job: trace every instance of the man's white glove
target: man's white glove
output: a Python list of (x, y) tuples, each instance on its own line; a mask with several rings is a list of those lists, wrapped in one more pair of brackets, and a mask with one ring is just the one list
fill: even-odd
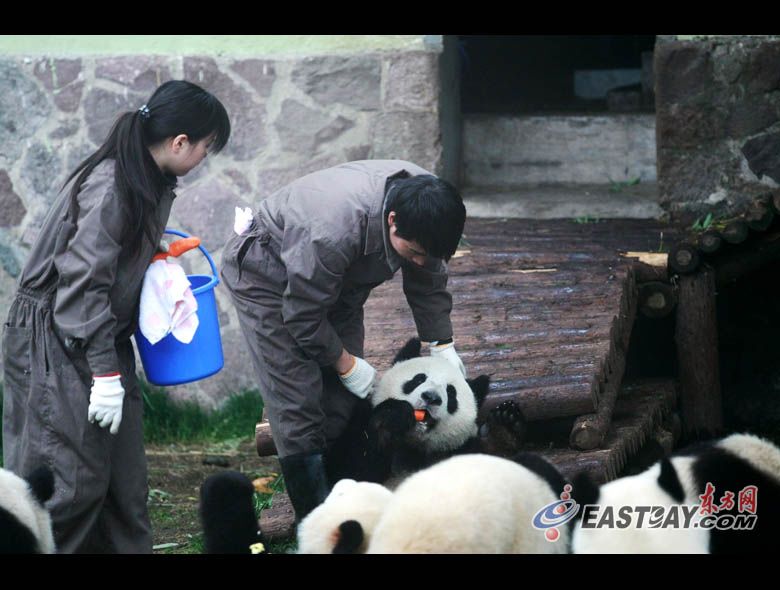
[(372, 391), (376, 374), (376, 370), (367, 362), (363, 359), (358, 357), (353, 357), (355, 361), (351, 369), (343, 374), (339, 374), (339, 378), (345, 387), (353, 394), (364, 400)]
[(90, 423), (98, 422), (100, 427), (104, 428), (110, 425), (110, 434), (117, 434), (122, 418), (122, 410), (124, 394), (120, 375), (100, 377), (93, 377), (93, 384), (91, 390), (88, 412), (88, 419)]
[(430, 345), (430, 356), (436, 358), (441, 358), (447, 361), (460, 370), (464, 378), (467, 376), (465, 367), (457, 353), (454, 346), (454, 342), (450, 342), (445, 344), (439, 344), (433, 341)]

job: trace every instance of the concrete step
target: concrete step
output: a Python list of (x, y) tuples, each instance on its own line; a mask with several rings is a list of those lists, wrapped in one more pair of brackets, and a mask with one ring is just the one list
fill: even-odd
[(492, 186), (537, 185), (564, 183), (583, 183), (596, 184), (630, 180), (638, 178), (643, 182), (656, 180), (655, 114), (608, 114), (604, 115), (558, 115), (536, 116), (470, 115), (464, 117), (463, 129), (462, 180), (465, 186)]
[(623, 184), (560, 184), (537, 186), (494, 187), (486, 186), (466, 186), (461, 191), (469, 217), (497, 217), (538, 219), (575, 218), (626, 218), (647, 219), (660, 217), (664, 212), (658, 204), (658, 188), (656, 182), (642, 182), (630, 186)]

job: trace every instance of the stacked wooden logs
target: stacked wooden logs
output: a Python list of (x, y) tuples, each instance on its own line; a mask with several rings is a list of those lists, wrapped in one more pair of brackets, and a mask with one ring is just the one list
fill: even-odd
[(722, 427), (722, 418), (718, 356), (716, 306), (716, 286), (733, 281), (780, 256), (780, 189), (761, 194), (751, 202), (743, 213), (731, 219), (720, 221), (675, 243), (669, 250), (666, 267), (658, 263), (654, 266), (640, 263), (638, 270), (639, 310), (644, 315), (653, 319), (675, 313), (675, 331), (680, 391), (680, 408), (685, 436), (696, 437), (718, 434)]
[(704, 264), (714, 268), (716, 285), (734, 280), (743, 274), (757, 268), (780, 253), (780, 194), (780, 190), (765, 192), (754, 199), (743, 213), (731, 219), (716, 222), (702, 231), (694, 232), (673, 244), (664, 262), (638, 262), (637, 275), (639, 291), (639, 310), (645, 317), (658, 318), (669, 316), (677, 307), (679, 290), (679, 277), (699, 272)]

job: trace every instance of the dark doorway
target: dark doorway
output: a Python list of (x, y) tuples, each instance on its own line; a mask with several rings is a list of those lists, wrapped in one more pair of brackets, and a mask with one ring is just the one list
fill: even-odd
[(651, 69), (655, 35), (501, 36), (478, 36), (464, 35), (458, 37), (461, 66), (461, 97), (463, 113), (537, 114), (615, 112), (650, 112), (654, 110)]

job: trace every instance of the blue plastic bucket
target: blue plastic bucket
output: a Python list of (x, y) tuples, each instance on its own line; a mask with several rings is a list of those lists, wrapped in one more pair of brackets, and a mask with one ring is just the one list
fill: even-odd
[[(136, 343), (147, 380), (153, 384), (163, 386), (183, 384), (206, 378), (218, 372), (224, 366), (224, 362), (215, 295), (214, 289), (219, 282), (216, 267), (212, 258), (203, 246), (198, 246), (211, 266), (212, 275), (188, 275), (193, 294), (197, 302), (199, 325), (190, 344), (184, 344), (169, 334), (153, 346), (138, 329), (135, 334)], [(164, 233), (185, 237), (190, 236), (177, 230), (166, 229)]]

